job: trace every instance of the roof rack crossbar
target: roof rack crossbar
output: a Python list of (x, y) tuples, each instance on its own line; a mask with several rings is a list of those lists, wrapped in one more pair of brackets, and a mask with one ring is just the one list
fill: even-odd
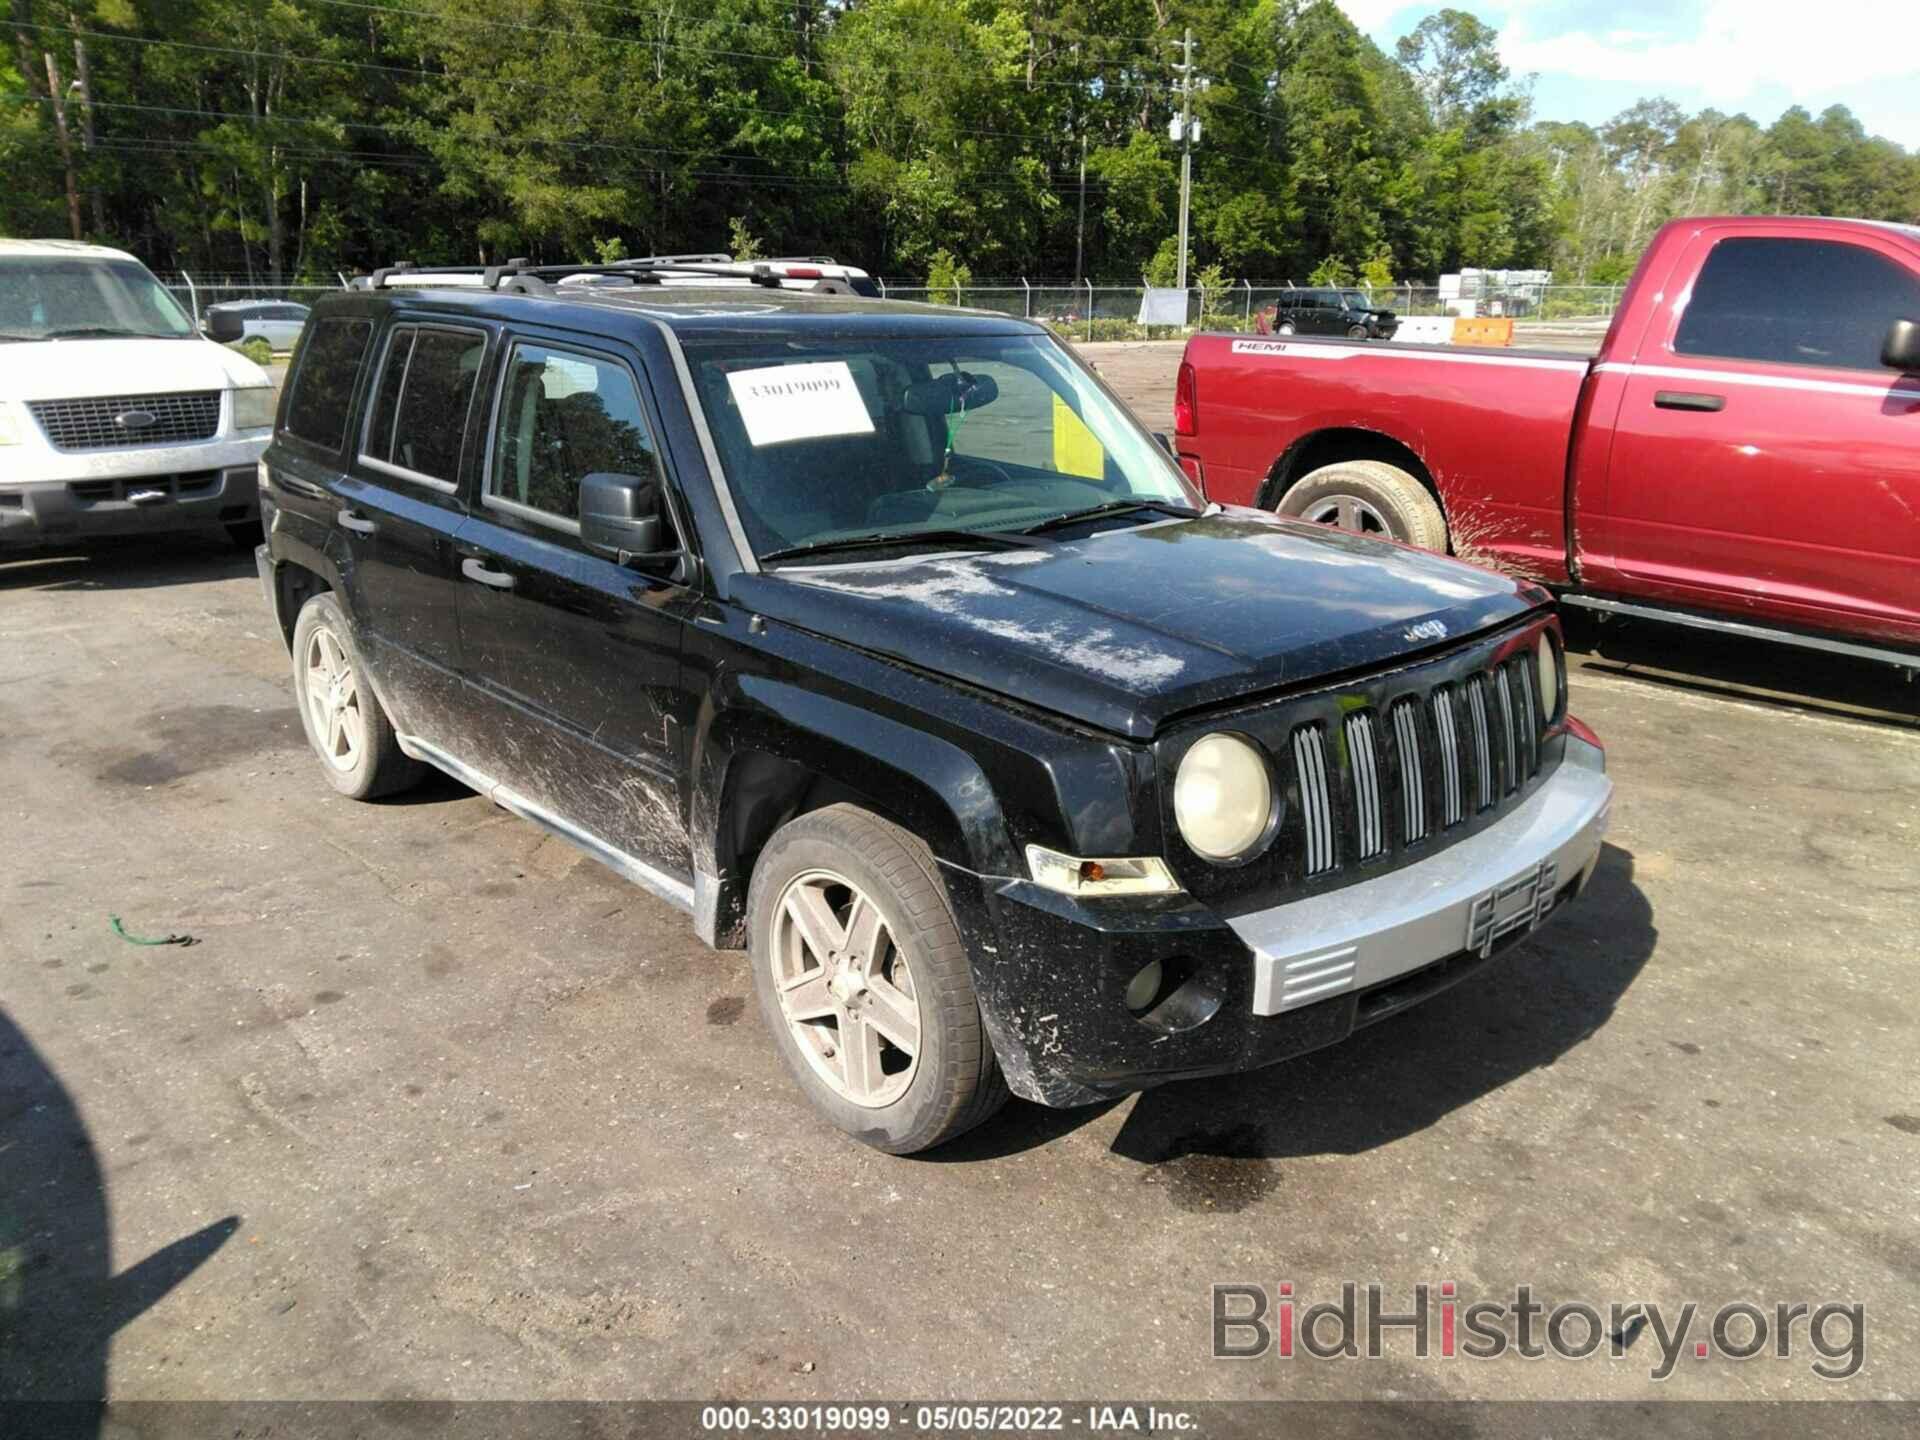
[(616, 262), (614, 264), (633, 268), (685, 264), (735, 264), (733, 256), (720, 252), (636, 257)]
[[(746, 280), (766, 288), (781, 288), (782, 277), (771, 268), (772, 264), (796, 263), (792, 260), (741, 262), (716, 253), (698, 256), (652, 256), (601, 264), (573, 263), (535, 264), (520, 256), (495, 265), (456, 265), (420, 267), (413, 261), (399, 261), (373, 271), (369, 277), (357, 277), (355, 283), (377, 290), (403, 275), (423, 280), (435, 275), (479, 276), (483, 287), (492, 290), (512, 289), (527, 293), (545, 293), (552, 281), (578, 275), (599, 275), (623, 278), (637, 284), (660, 284), (662, 275), (703, 275)], [(822, 258), (804, 263), (836, 263)]]

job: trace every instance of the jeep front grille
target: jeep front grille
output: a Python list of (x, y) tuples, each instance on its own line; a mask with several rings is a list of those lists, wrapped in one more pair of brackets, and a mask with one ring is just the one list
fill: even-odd
[(219, 390), (27, 402), (28, 408), (55, 449), (70, 451), (133, 448), (202, 441), (214, 438), (219, 426), (222, 396)]
[(1308, 877), (1321, 876), (1350, 863), (1362, 864), (1445, 832), (1500, 806), (1538, 772), (1541, 756), (1540, 709), (1531, 650), (1486, 671), (1435, 686), (1423, 696), (1395, 697), (1383, 712), (1371, 705), (1348, 710), (1337, 727), (1338, 744), (1329, 746), (1329, 729), (1316, 719), (1294, 727), (1290, 739), (1300, 813), (1297, 827)]

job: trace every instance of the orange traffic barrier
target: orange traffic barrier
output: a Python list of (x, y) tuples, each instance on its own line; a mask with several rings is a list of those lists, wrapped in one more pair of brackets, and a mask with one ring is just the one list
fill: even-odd
[(1452, 331), (1452, 343), (1460, 345), (1485, 346), (1511, 346), (1515, 322), (1509, 318), (1455, 318)]

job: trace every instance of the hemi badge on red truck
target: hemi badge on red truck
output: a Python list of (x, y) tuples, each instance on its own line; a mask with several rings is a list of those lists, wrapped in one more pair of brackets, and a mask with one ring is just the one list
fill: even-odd
[(1231, 353), (1319, 360), (1345, 360), (1363, 352), (1359, 350), (1327, 346), (1307, 346), (1272, 340), (1233, 340), (1231, 344)]

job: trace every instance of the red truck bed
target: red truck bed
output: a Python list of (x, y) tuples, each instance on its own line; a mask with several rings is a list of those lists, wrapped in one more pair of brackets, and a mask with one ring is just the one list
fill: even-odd
[(1662, 230), (1644, 255), (1594, 362), (1563, 353), (1206, 334), (1189, 341), (1176, 393), (1177, 451), (1212, 498), (1373, 529), (1536, 579), (1561, 590), (1564, 600), (1850, 651), (1920, 670), (1920, 229), (1869, 222), (1741, 216), (1677, 221)]

